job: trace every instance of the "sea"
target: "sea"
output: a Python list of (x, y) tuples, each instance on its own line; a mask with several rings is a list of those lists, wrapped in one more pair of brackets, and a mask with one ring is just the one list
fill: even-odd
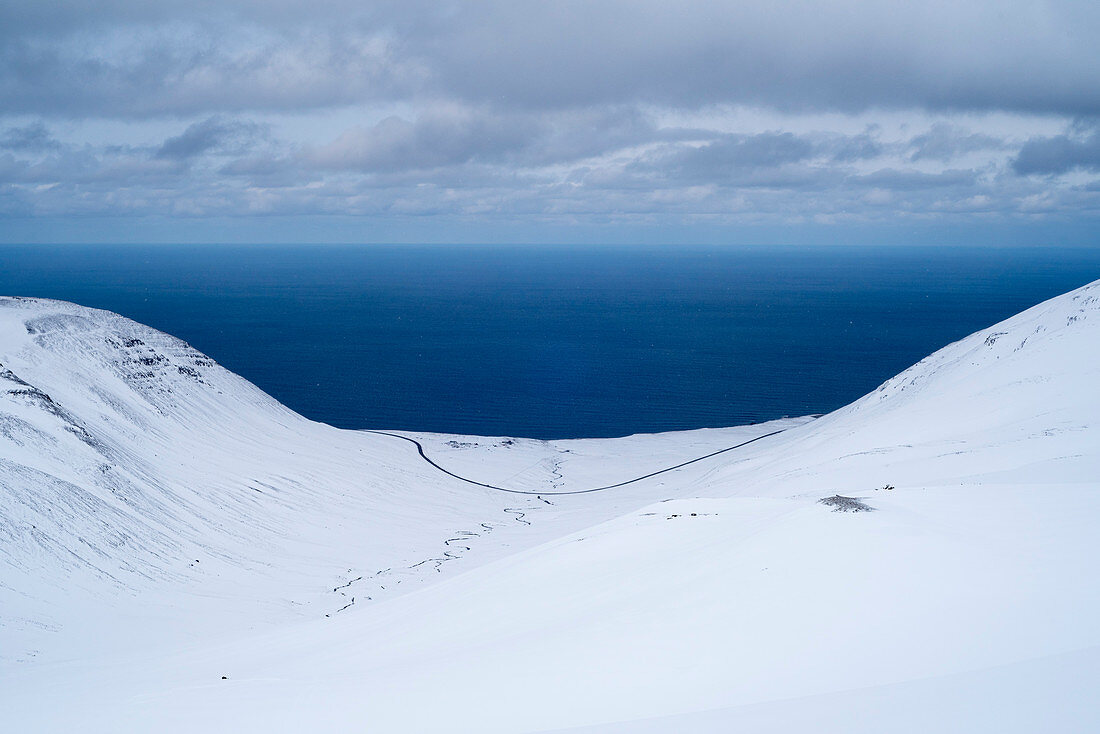
[(600, 437), (745, 424), (789, 416), (824, 413), (846, 405), (936, 349), (1058, 294), (1100, 278), (1100, 249), (962, 247), (351, 245), (2, 245), (0, 249), (0, 294), (61, 299), (116, 312), (176, 335), (308, 418), (342, 427), (544, 438)]

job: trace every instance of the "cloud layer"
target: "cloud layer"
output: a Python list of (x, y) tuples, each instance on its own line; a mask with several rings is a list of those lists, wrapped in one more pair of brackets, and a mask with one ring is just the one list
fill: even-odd
[(847, 222), (946, 223), (1061, 221), (1076, 227), (1100, 218), (1100, 11), (1096, 3), (818, 2), (476, 2), (228, 1), (161, 2), (48, 0), (0, 6), (0, 215), (12, 219), (103, 217), (306, 217), (431, 218), (468, 223), (472, 239), (498, 221), (527, 221), (533, 226), (740, 224), (840, 226)]

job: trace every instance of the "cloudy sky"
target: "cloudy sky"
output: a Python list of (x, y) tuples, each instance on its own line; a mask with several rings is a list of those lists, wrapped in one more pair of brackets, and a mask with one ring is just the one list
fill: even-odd
[(1100, 2), (938, 1), (615, 2), (284, 0), (39, 0), (0, 3), (0, 241), (883, 242), (1100, 244)]

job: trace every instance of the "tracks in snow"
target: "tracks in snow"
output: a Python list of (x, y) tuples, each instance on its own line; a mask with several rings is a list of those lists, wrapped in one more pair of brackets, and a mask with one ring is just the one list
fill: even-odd
[[(382, 582), (395, 586), (410, 578), (416, 578), (419, 569), (429, 565), (438, 573), (442, 573), (441, 567), (448, 562), (461, 559), (463, 553), (473, 550), (467, 543), (472, 540), (487, 535), (502, 525), (483, 522), (479, 524), (481, 532), (466, 530), (456, 531), (442, 543), (448, 548), (440, 555), (430, 557), (399, 569), (387, 568), (368, 575), (360, 575), (332, 588), (332, 593), (338, 594), (347, 601), (339, 608), (325, 616), (330, 617), (356, 605), (357, 598), (371, 602), (372, 596), (351, 596), (352, 587), (363, 582), (373, 585), (380, 591), (386, 591), (386, 586)], [(526, 519), (527, 512), (518, 508), (505, 508), (503, 512), (509, 514), (516, 522), (530, 526), (531, 522)], [(549, 505), (554, 504), (540, 497), (541, 501)], [(348, 569), (349, 574), (354, 573), (353, 569)]]
[[(400, 434), (375, 430), (364, 430), (367, 432), (399, 439), (414, 444), (421, 459), (442, 473), (469, 484), (506, 493), (529, 496), (547, 505), (554, 505), (546, 496), (579, 495), (609, 490), (635, 483), (732, 451), (788, 430), (784, 428), (761, 435), (722, 449), (640, 476), (610, 485), (578, 490), (556, 490), (564, 481), (560, 460), (556, 460), (553, 466), (552, 491), (533, 491), (502, 487), (478, 481), (455, 473), (438, 464), (426, 454), (423, 444), (417, 440)], [(480, 523), (483, 533), (466, 530), (458, 531), (442, 542), (447, 549), (440, 555), (424, 559), (402, 569), (399, 573), (412, 574), (425, 565), (432, 564), (435, 571), (441, 573), (441, 568), (445, 563), (462, 558), (460, 554), (473, 549), (467, 543), (473, 539), (492, 532), (494, 526), (489, 523)], [(352, 585), (365, 581), (376, 583), (381, 591), (386, 588), (381, 582), (384, 577), (390, 577), (394, 572), (391, 567), (366, 577), (362, 575), (334, 588), (333, 592), (351, 599), (332, 614), (346, 610), (356, 603), (356, 596), (349, 596)], [(528, 511), (517, 507), (503, 508), (504, 513), (511, 515), (514, 521), (528, 526), (532, 524), (527, 518)], [(404, 578), (394, 578), (393, 585), (400, 584)], [(366, 600), (371, 600), (372, 596), (366, 596)]]

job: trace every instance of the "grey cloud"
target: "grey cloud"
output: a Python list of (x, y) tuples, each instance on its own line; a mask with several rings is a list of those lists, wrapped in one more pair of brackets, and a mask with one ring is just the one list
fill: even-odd
[[(565, 179), (571, 186), (601, 190), (666, 191), (666, 196), (674, 197), (670, 189), (687, 187), (702, 190), (698, 187), (761, 188), (795, 191), (875, 188), (908, 191), (975, 186), (979, 172), (957, 168), (932, 174), (912, 169), (884, 167), (870, 174), (859, 174), (839, 164), (876, 159), (888, 155), (888, 148), (877, 141), (874, 130), (853, 135), (772, 131), (755, 134), (730, 134), (698, 129), (656, 128), (643, 118), (605, 135), (584, 136), (577, 125), (566, 126), (578, 140), (577, 145), (560, 145), (558, 127), (552, 115), (541, 127), (528, 128), (527, 134), (496, 145), (466, 134), (460, 125), (446, 136), (417, 134), (417, 123), (390, 122), (343, 136), (323, 151), (333, 165), (371, 171), (378, 186), (430, 181), (448, 187), (513, 185), (522, 187), (559, 179), (553, 170), (565, 166)], [(384, 134), (390, 123), (396, 127), (397, 135)], [(425, 140), (433, 141), (424, 151), (416, 146)]]
[(260, 126), (215, 116), (190, 125), (180, 135), (167, 138), (155, 153), (155, 157), (162, 159), (177, 160), (186, 160), (211, 151), (231, 153), (239, 153), (246, 149), (260, 132)]
[(700, 137), (713, 137), (715, 133), (675, 129), (658, 129), (648, 116), (632, 108), (585, 109), (543, 113), (521, 112), (441, 104), (412, 120), (391, 116), (370, 127), (359, 127), (346, 131), (332, 142), (308, 151), (305, 156), (307, 163), (321, 168), (357, 170), (376, 174), (480, 164), (508, 165), (515, 170), (569, 163), (588, 158), (606, 155), (634, 146)]
[(876, 137), (877, 129), (873, 128), (857, 135), (851, 136), (834, 136), (824, 144), (830, 149), (830, 154), (833, 160), (839, 162), (849, 162), (872, 159), (882, 156), (888, 150)]
[(289, 160), (278, 158), (255, 156), (251, 156), (244, 158), (237, 158), (222, 166), (219, 172), (227, 175), (248, 176), (252, 175), (265, 176), (278, 174), (293, 165)]
[(753, 135), (724, 135), (701, 146), (677, 145), (665, 151), (649, 164), (657, 169), (667, 171), (675, 178), (698, 182), (724, 182), (748, 170), (777, 167), (782, 165), (806, 160), (815, 153), (812, 142), (788, 132), (766, 132)]
[(331, 29), (272, 29), (250, 26), (238, 27), (190, 22), (143, 29), (124, 26), (102, 30), (91, 43), (83, 37), (38, 40), (16, 39), (0, 48), (0, 107), (11, 113), (32, 113), (71, 117), (94, 116), (121, 118), (144, 118), (169, 115), (184, 116), (252, 110), (311, 110), (351, 104), (366, 100), (399, 98), (415, 87), (419, 72), (411, 61), (393, 57), (392, 40), (381, 33), (362, 35)]
[(412, 121), (395, 116), (384, 119), (372, 127), (349, 130), (330, 143), (307, 153), (307, 160), (322, 168), (388, 172), (412, 169), (429, 169), (466, 163), (476, 160), (498, 160), (528, 145), (538, 131), (538, 125), (528, 119), (513, 119), (471, 110), (450, 108), (435, 110)]
[(70, 185), (105, 184), (112, 188), (123, 187), (132, 187), (136, 190), (147, 186), (170, 187), (178, 185), (179, 171), (175, 163), (170, 161), (150, 159), (141, 151), (117, 151), (112, 154), (97, 153), (87, 150), (66, 150), (37, 161), (19, 160), (8, 173), (9, 180), (19, 182), (52, 185)]
[(1100, 171), (1100, 128), (1096, 128), (1084, 135), (1063, 135), (1051, 137), (1031, 138), (1022, 147), (1012, 163), (1013, 169), (1020, 175), (1043, 174), (1061, 174), (1077, 169), (1092, 171)]
[(864, 175), (854, 175), (846, 179), (846, 184), (903, 191), (911, 191), (934, 188), (951, 187), (971, 187), (977, 182), (978, 172), (971, 170), (949, 170), (938, 173), (929, 173), (912, 170), (886, 168)]
[(130, 27), (204, 20), (212, 25), (253, 23), (271, 26), (298, 26), (326, 15), (338, 18), (345, 24), (360, 19), (376, 18), (391, 22), (407, 16), (404, 7), (409, 4), (400, 0), (374, 0), (368, 5), (359, 0), (263, 0), (158, 0), (152, 3), (141, 0), (38, 0), (34, 2), (16, 2), (0, 4), (0, 33), (41, 38), (59, 35), (81, 29), (101, 29), (122, 26)]
[[(884, 167), (869, 173), (855, 173), (837, 153), (846, 153), (854, 160), (876, 159), (884, 153), (885, 147), (867, 139), (866, 134), (851, 136), (795, 135), (791, 133), (770, 132), (753, 135), (725, 135), (706, 145), (667, 145), (659, 154), (635, 160), (619, 171), (597, 170), (587, 172), (584, 179), (588, 183), (609, 187), (715, 186), (739, 189), (762, 188), (791, 191), (858, 191), (871, 188), (899, 192), (914, 192), (947, 188), (971, 189), (978, 185), (979, 172), (971, 169), (950, 169), (934, 173), (905, 168)], [(850, 151), (860, 151), (859, 157)]]
[(1006, 148), (1005, 142), (994, 137), (978, 133), (972, 133), (962, 127), (946, 123), (936, 123), (929, 131), (913, 138), (909, 144), (912, 150), (910, 157), (912, 161), (928, 160), (948, 161), (960, 155), (982, 150), (997, 150)]
[[(885, 168), (868, 175), (854, 174), (820, 157), (762, 167), (744, 168), (715, 181), (679, 179), (678, 172), (636, 162), (590, 160), (563, 176), (555, 168), (518, 173), (515, 169), (473, 161), (426, 171), (395, 171), (364, 176), (353, 171), (302, 171), (295, 159), (277, 159), (267, 168), (261, 155), (239, 160), (240, 174), (229, 177), (209, 167), (191, 167), (181, 174), (173, 161), (152, 159), (135, 150), (97, 157), (86, 152), (29, 167), (0, 154), (0, 177), (29, 185), (13, 184), (2, 193), (11, 210), (34, 214), (132, 214), (188, 217), (294, 215), (465, 217), (471, 222), (500, 221), (501, 217), (520, 216), (528, 222), (574, 223), (625, 220), (666, 224), (695, 220), (785, 222), (841, 217), (849, 219), (949, 216), (1009, 217), (1021, 212), (1032, 218), (1100, 206), (1099, 194), (1050, 188), (1043, 183), (1012, 175), (1000, 183), (980, 182), (972, 171), (949, 171), (934, 175), (901, 168)], [(67, 170), (69, 178), (55, 178)]]
[(667, 2), (656, 0), (567, 0), (551, 3), (483, 2), (355, 2), (351, 0), (182, 2), (40, 0), (2, 5), (0, 24), (5, 41), (0, 56), (0, 108), (17, 112), (100, 116), (195, 115), (229, 111), (311, 109), (376, 101), (443, 98), (512, 109), (562, 109), (646, 103), (691, 108), (720, 103), (759, 105), (791, 110), (825, 109), (849, 111), (881, 107), (950, 110), (1011, 110), (1078, 115), (1100, 113), (1100, 5), (1082, 2), (906, 2), (902, 0), (837, 0), (827, 3), (780, 0), (770, 3)]
[[(352, 129), (321, 147), (299, 149), (275, 138), (256, 140), (257, 126), (219, 116), (195, 121), (157, 147), (124, 145), (70, 146), (34, 154), (10, 150), (0, 155), (0, 178), (10, 184), (4, 200), (18, 211), (77, 214), (127, 212), (189, 217), (296, 214), (495, 218), (501, 216), (585, 220), (631, 216), (661, 221), (700, 216), (777, 218), (941, 215), (1003, 216), (1026, 209), (1029, 216), (1052, 216), (1073, 206), (1096, 207), (1096, 199), (1019, 176), (998, 174), (989, 161), (980, 171), (923, 164), (920, 171), (908, 166), (911, 148), (907, 142), (882, 144), (875, 129), (851, 135), (834, 132), (794, 133), (782, 130), (738, 135), (700, 128), (658, 127), (650, 116), (631, 109), (577, 110), (540, 114), (441, 104), (429, 113), (410, 119), (392, 117), (370, 126)], [(1070, 135), (1080, 142), (1089, 136), (1079, 128)], [(879, 167), (865, 174), (867, 160)]]
[(230, 159), (214, 171), (221, 180), (235, 180), (255, 189), (280, 189), (305, 185), (312, 181), (323, 180), (327, 171), (320, 171), (314, 166), (307, 163), (296, 151), (268, 146), (251, 152), (244, 156)]
[(713, 138), (714, 132), (669, 128), (658, 128), (649, 116), (632, 107), (612, 106), (606, 107), (574, 109), (556, 113), (524, 113), (542, 124), (542, 135), (525, 149), (523, 160), (524, 165), (545, 165), (575, 161), (609, 154), (625, 148), (659, 142)]
[(445, 34), (413, 33), (409, 46), (433, 61), (439, 87), (473, 99), (503, 99), (516, 106), (586, 105), (609, 101), (647, 100), (678, 107), (721, 102), (756, 104), (789, 109), (863, 110), (873, 106), (1078, 112), (1100, 109), (1100, 49), (1094, 41), (1100, 18), (1097, 7), (1084, 3), (920, 3), (849, 0), (811, 4), (802, 2), (673, 4), (624, 0), (620, 2), (517, 3), (511, 2), (459, 3), (454, 8)]
[(7, 128), (0, 137), (0, 149), (16, 151), (39, 152), (59, 149), (61, 145), (53, 136), (49, 129), (41, 122), (36, 122), (29, 125), (18, 127)]

